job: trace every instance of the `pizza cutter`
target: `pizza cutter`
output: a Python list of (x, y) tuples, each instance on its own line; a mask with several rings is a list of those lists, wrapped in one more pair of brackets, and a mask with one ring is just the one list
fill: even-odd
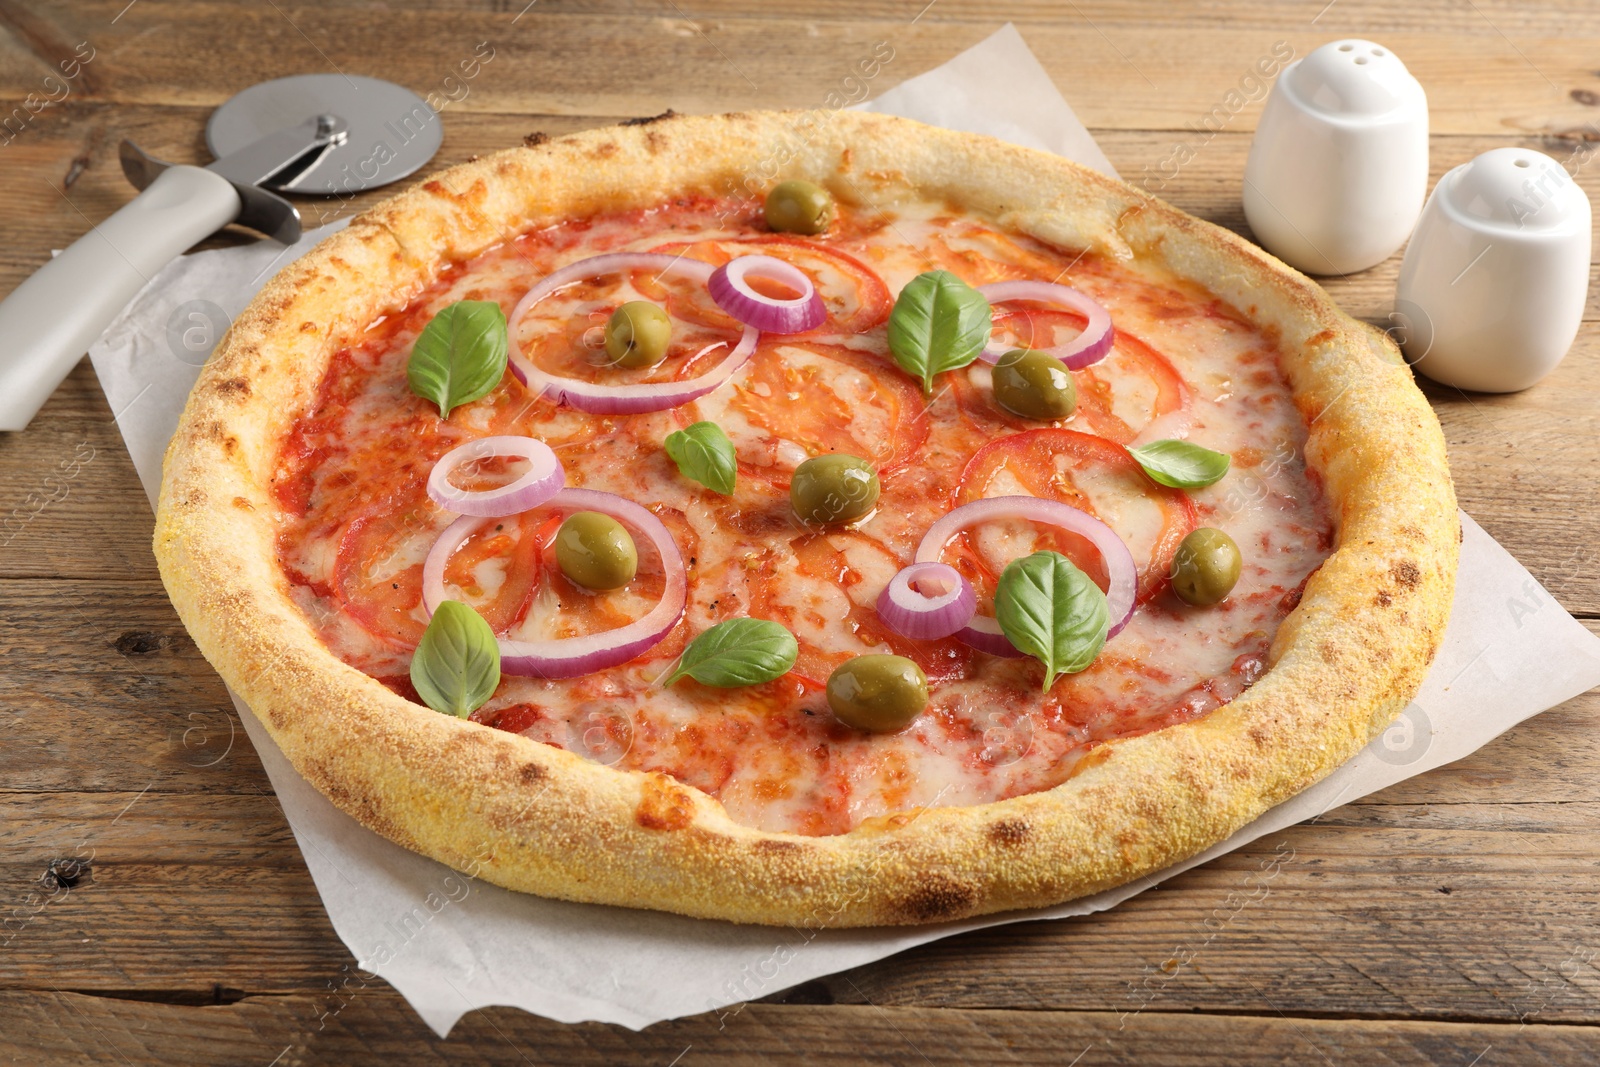
[(216, 161), (204, 167), (165, 163), (125, 140), (119, 152), (124, 173), (140, 194), (25, 280), (0, 305), (0, 430), (22, 430), (56, 387), (117, 314), (165, 264), (203, 238), (230, 223), (247, 227), (287, 245), (301, 238), (301, 220), (297, 208), (281, 194), (347, 198), (412, 174), (431, 159), (443, 139), (438, 116), (421, 97), (395, 84), (374, 78), (314, 73), (268, 81), (244, 90), (215, 110), (206, 126), (206, 141)]

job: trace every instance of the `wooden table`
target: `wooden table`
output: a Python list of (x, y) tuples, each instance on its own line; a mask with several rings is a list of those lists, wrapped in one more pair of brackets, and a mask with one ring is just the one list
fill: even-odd
[[(0, 1056), (17, 1063), (499, 1062), (669, 1065), (799, 1060), (835, 1063), (1591, 1063), (1600, 1060), (1600, 755), (1593, 693), (1548, 712), (1473, 755), (1195, 869), (1099, 917), (1011, 926), (950, 939), (768, 998), (727, 1017), (701, 1016), (633, 1032), (606, 1025), (563, 1026), (505, 1008), (474, 1013), (439, 1042), (382, 981), (362, 982), (327, 919), (267, 780), (222, 690), (170, 608), (150, 555), (151, 514), (86, 360), (24, 433), (0, 435), (0, 709)], [(665, 110), (827, 106), (934, 67), (1013, 19), (1125, 177), (1155, 176), (1180, 141), (1195, 155), (1160, 191), (1183, 209), (1242, 232), (1241, 172), (1262, 95), (1245, 75), (1280, 40), (1300, 55), (1338, 36), (1370, 36), (1396, 49), (1429, 90), (1434, 173), (1508, 143), (1548, 152), (1600, 194), (1600, 9), (1581, 1), (1454, 0), (1161, 3), (1019, 0), (662, 0), (446, 0), (410, 5), (341, 0), (240, 4), (140, 0), (0, 1), (0, 100), (67, 95), (0, 134), (0, 292), (132, 196), (115, 160), (123, 136), (175, 161), (205, 161), (202, 127), (210, 109), (254, 81), (325, 69), (376, 75), (449, 98), (437, 168), (544, 131), (553, 135)], [(1489, 398), (1426, 385), (1444, 424), (1462, 504), (1581, 619), (1599, 619), (1600, 291), (1573, 352), (1553, 378), (1521, 395)], [(1384, 321), (1398, 259), (1328, 287), (1357, 316)], [(868, 87), (849, 79), (879, 40), (894, 57)], [(70, 81), (44, 79), (75, 53), (94, 55)], [(494, 55), (469, 81), (457, 69), (485, 41)]]

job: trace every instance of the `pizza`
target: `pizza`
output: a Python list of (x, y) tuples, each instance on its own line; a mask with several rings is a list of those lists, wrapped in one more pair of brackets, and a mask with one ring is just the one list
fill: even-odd
[(166, 458), (154, 544), (167, 589), (198, 645), (304, 776), (342, 809), (390, 840), (500, 885), (537, 894), (745, 922), (817, 927), (924, 923), (1062, 902), (1160, 870), (1217, 842), (1350, 759), (1409, 702), (1439, 644), (1451, 602), (1460, 531), (1440, 427), (1384, 334), (1343, 314), (1317, 286), (1241, 239), (1111, 179), (1047, 154), (888, 117), (840, 112), (671, 116), (529, 144), (447, 170), (362, 215), (277, 276), (236, 321), (196, 384)]

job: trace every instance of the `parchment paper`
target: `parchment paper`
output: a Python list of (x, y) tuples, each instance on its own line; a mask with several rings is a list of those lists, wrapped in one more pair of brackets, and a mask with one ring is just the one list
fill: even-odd
[[(994, 924), (1085, 914), (1111, 907), (1167, 877), (1268, 834), (1468, 754), (1518, 722), (1600, 683), (1600, 642), (1569, 616), (1516, 561), (1465, 515), (1458, 593), (1446, 640), (1422, 691), (1394, 727), (1328, 779), (1197, 858), (1123, 888), (1069, 905), (929, 928), (804, 932), (740, 926), (632, 910), (549, 901), (479, 883), (369, 832), (333, 807), (291, 767), (257, 721), (236, 699), (239, 714), (278, 794), (335, 929), (366, 971), (375, 972), (401, 992), (433, 1029), (444, 1036), (463, 1013), (485, 1005), (510, 1005), (567, 1023), (594, 1019), (638, 1029), (658, 1021), (735, 1005), (935, 939)], [(159, 273), (90, 352), (143, 484), (154, 499), (162, 455), (188, 391), (221, 331), (272, 273), (330, 232), (324, 228), (289, 249), (270, 243), (185, 256)], [(874, 108), (990, 133), (1073, 156), (1110, 173), (1110, 167), (1013, 28), (1008, 27), (956, 59), (885, 94)], [(328, 1014), (359, 991), (365, 979), (354, 971), (332, 975)], [(996, 70), (1006, 71), (1006, 92), (997, 92)]]

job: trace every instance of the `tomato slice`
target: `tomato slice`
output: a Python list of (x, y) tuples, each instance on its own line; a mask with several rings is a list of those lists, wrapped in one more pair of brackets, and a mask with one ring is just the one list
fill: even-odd
[[(349, 616), (370, 633), (397, 647), (414, 648), (427, 625), (421, 607), (422, 562), (439, 532), (438, 527), (379, 513), (368, 513), (350, 521), (341, 537), (335, 564), (334, 593)], [(539, 584), (541, 524), (544, 516), (521, 515), (493, 521), (472, 535), (450, 559), (444, 576), (451, 591), (473, 606), (498, 634), (504, 632), (525, 617), (534, 591)]]
[[(703, 286), (680, 275), (634, 271), (576, 283), (544, 298), (512, 325), (524, 356), (543, 371), (565, 378), (621, 384), (670, 381), (683, 377), (686, 361), (708, 346), (720, 343), (730, 347), (737, 343), (744, 328), (716, 308)], [(623, 303), (643, 298), (664, 304), (674, 321), (667, 357), (653, 367), (632, 369), (617, 366), (605, 350), (605, 327), (615, 309)], [(729, 347), (717, 349), (725, 357)]]
[(332, 589), (344, 612), (369, 633), (396, 647), (413, 648), (420, 639), (426, 624), (420, 618), (422, 561), (413, 553), (397, 554), (393, 526), (384, 516), (368, 515), (350, 521), (339, 539)]
[(948, 270), (975, 287), (1009, 280), (1049, 280), (1059, 277), (1065, 261), (1058, 261), (1044, 254), (1026, 249), (1006, 235), (986, 228), (965, 225), (955, 219), (939, 219), (939, 231), (930, 235), (919, 247), (919, 251), (929, 262), (929, 266)]
[[(1124, 446), (1097, 436), (1060, 428), (1045, 428), (1004, 437), (975, 452), (963, 472), (955, 503), (960, 505), (991, 496), (1026, 494), (1061, 501), (1104, 520), (1121, 534), (1139, 559), (1142, 550), (1147, 560), (1140, 573), (1139, 602), (1145, 602), (1157, 594), (1168, 582), (1172, 559), (1180, 543), (1199, 523), (1198, 511), (1186, 493), (1153, 483)], [(1037, 541), (1063, 553), (1103, 584), (1106, 577), (1100, 554), (1079, 536), (1058, 530), (1040, 530)], [(992, 590), (992, 576), (1008, 562), (983, 551), (970, 531), (947, 551), (954, 565), (967, 571), (970, 579), (983, 579)]]
[[(1133, 440), (1148, 422), (1188, 404), (1188, 390), (1178, 369), (1162, 354), (1132, 334), (1118, 328), (1113, 351), (1101, 361), (1074, 374), (1078, 388), (1078, 413), (1096, 433), (1124, 445)], [(1071, 310), (1008, 302), (1000, 306), (994, 319), (997, 335), (1012, 340), (1018, 347), (1049, 348), (1081, 332), (1087, 319)], [(1133, 416), (1137, 425), (1132, 425), (1122, 415)]]
[[(651, 251), (685, 255), (720, 267), (738, 254), (766, 254), (789, 262), (807, 274), (821, 296), (828, 314), (822, 326), (808, 333), (788, 336), (801, 337), (839, 333), (858, 334), (885, 322), (893, 305), (886, 285), (872, 269), (855, 257), (826, 245), (775, 235), (762, 235), (744, 238), (667, 243)], [(708, 315), (700, 303), (686, 303), (680, 308), (669, 304), (669, 309), (676, 315), (714, 326), (724, 326), (732, 320), (719, 311)]]
[(899, 468), (915, 456), (930, 431), (925, 401), (915, 383), (886, 360), (840, 346), (812, 340), (764, 335), (752, 359), (728, 384), (676, 411), (684, 425), (701, 420), (714, 421), (726, 431), (735, 444), (742, 474), (761, 477), (786, 489), (792, 470), (806, 458), (839, 451), (872, 461), (881, 475)]
[[(912, 641), (889, 629), (877, 614), (875, 602), (883, 584), (905, 563), (878, 540), (858, 531), (829, 531), (803, 534), (789, 543), (795, 559), (787, 587), (777, 557), (765, 557), (752, 584), (751, 615), (783, 623), (796, 635), (800, 652), (790, 674), (814, 689), (822, 689), (833, 670), (856, 655), (870, 653), (897, 654), (917, 661), (931, 683), (964, 677), (974, 654), (970, 648), (953, 637), (937, 641)], [(842, 590), (849, 600), (842, 622), (865, 649), (828, 648), (810, 636), (819, 631), (811, 608), (782, 599), (781, 592), (804, 588), (807, 582), (816, 582)]]

